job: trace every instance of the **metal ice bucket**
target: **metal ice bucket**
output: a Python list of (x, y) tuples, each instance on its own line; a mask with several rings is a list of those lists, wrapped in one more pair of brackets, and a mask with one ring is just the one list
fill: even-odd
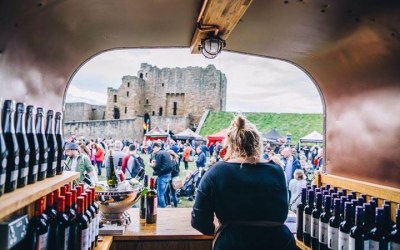
[(136, 187), (121, 191), (116, 190), (112, 190), (96, 191), (96, 200), (99, 206), (101, 213), (101, 219), (103, 223), (115, 223), (121, 225), (126, 225), (130, 223), (130, 216), (126, 211), (134, 205), (140, 198), (143, 187), (141, 184)]

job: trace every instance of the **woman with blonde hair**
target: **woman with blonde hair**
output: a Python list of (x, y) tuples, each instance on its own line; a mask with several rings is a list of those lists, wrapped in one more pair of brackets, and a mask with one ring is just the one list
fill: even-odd
[(220, 223), (215, 233), (213, 249), (243, 250), (248, 249), (295, 249), (294, 237), (288, 228), (284, 225), (288, 212), (288, 202), (285, 175), (282, 168), (273, 162), (265, 162), (262, 158), (262, 142), (261, 137), (255, 126), (246, 120), (243, 116), (239, 115), (234, 119), (229, 128), (225, 141), (226, 153), (222, 161), (218, 162), (206, 172), (200, 183), (192, 213), (192, 226), (204, 234), (213, 235), (215, 230), (214, 219), (214, 212)]

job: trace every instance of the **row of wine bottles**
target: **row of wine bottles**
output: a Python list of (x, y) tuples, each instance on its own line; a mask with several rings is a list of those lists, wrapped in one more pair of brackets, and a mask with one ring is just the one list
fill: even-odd
[(318, 189), (314, 186), (302, 189), (301, 198), (301, 202), (297, 208), (297, 228), (296, 237), (314, 250), (336, 249), (345, 250), (349, 249), (354, 250), (374, 249), (375, 250), (400, 250), (400, 204), (397, 208), (396, 219), (396, 223), (391, 222), (391, 203), (388, 201), (384, 201), (382, 207), (378, 207), (378, 199), (373, 197), (368, 202), (366, 195), (361, 194), (357, 197), (357, 192), (349, 192), (345, 189), (339, 190), (335, 187), (331, 188), (329, 184)]
[(47, 110), (46, 124), (45, 121), (45, 112), (43, 108), (30, 105), (27, 106), (23, 103), (16, 103), (11, 100), (5, 100), (2, 109), (0, 104), (0, 115), (1, 119), (0, 130), (0, 197), (3, 193), (11, 192), (17, 188), (20, 188), (37, 181), (43, 180), (47, 177), (52, 177), (58, 174), (62, 174), (64, 166), (63, 159), (63, 153), (64, 139), (62, 133), (62, 113), (51, 110)]
[(91, 187), (84, 190), (84, 186), (82, 183), (74, 189), (70, 189), (68, 184), (51, 193), (46, 196), (46, 208), (44, 197), (36, 201), (35, 206), (35, 214), (29, 223), (27, 237), (23, 243), (23, 249), (42, 250), (77, 250), (79, 249), (84, 250), (93, 249), (97, 246), (99, 231), (99, 208), (95, 200), (95, 188)]

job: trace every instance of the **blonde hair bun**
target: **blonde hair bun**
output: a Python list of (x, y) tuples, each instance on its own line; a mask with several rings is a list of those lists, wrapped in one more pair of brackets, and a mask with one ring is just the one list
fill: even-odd
[(243, 129), (245, 126), (246, 121), (244, 117), (241, 115), (239, 115), (235, 118), (234, 123), (238, 130)]

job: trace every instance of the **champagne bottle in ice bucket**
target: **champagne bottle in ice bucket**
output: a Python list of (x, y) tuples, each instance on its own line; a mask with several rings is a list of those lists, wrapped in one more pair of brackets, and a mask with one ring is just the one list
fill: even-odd
[(110, 149), (109, 155), (109, 159), (110, 165), (109, 170), (107, 174), (107, 184), (109, 187), (110, 188), (116, 188), (118, 183), (116, 174), (115, 173), (114, 163), (113, 160), (114, 160), (112, 155), (112, 151)]

